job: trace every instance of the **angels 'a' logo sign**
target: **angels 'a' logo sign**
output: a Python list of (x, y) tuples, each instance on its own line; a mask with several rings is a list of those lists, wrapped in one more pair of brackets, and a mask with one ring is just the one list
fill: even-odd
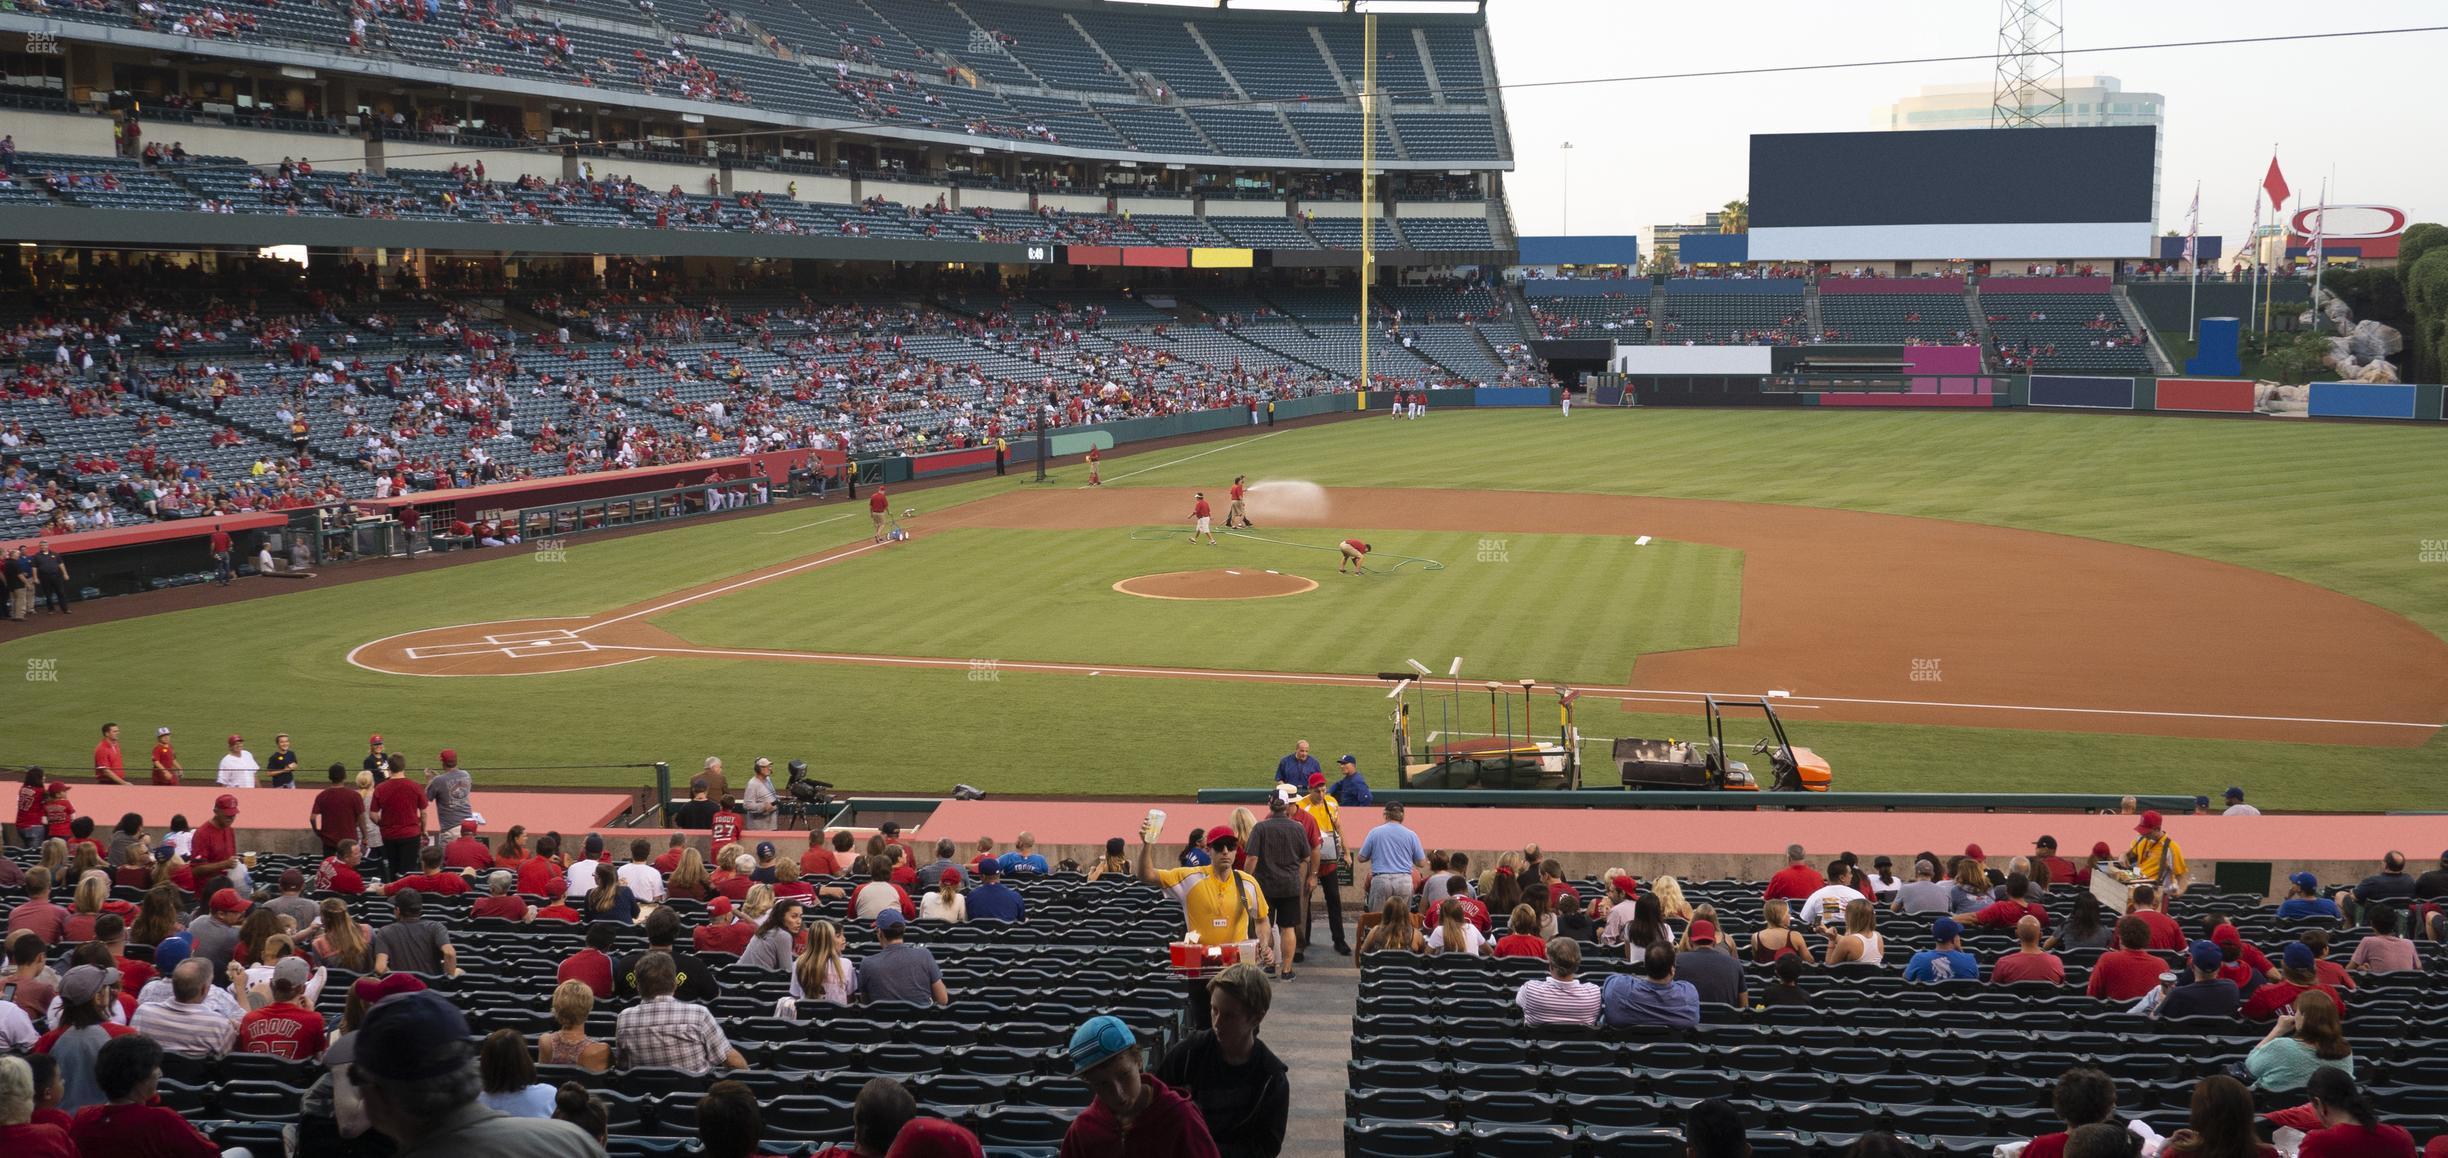
[(2402, 234), (2409, 220), (2405, 211), (2394, 207), (2375, 205), (2333, 205), (2323, 207), (2317, 206), (2301, 210), (2291, 219), (2291, 227), (2297, 235), (2307, 237), (2317, 235), (2330, 240), (2385, 238)]

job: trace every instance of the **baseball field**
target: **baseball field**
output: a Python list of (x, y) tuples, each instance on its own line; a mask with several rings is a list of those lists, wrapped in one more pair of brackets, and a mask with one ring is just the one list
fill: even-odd
[[(45, 673), (6, 696), (1, 761), (79, 769), (101, 722), (119, 721), (138, 750), (157, 725), (173, 727), (189, 769), (210, 768), (225, 733), (244, 732), (259, 755), (286, 730), (310, 767), (358, 758), (371, 731), (418, 761), (449, 745), (488, 783), (641, 783), (637, 763), (807, 759), (815, 774), (853, 792), (939, 793), (962, 781), (1003, 793), (1163, 795), (1265, 780), (1295, 738), (1391, 778), (1384, 672), (1414, 659), (1441, 673), (1459, 655), (1465, 679), (1573, 684), (1592, 762), (1615, 736), (1691, 736), (1696, 693), (1782, 694), (1787, 731), (1833, 763), (1838, 789), (2210, 792), (2236, 783), (2264, 808), (2436, 808), (2448, 758), (2448, 524), (2436, 511), (2448, 470), (2433, 429), (2031, 413), (1439, 412), (1417, 422), (1356, 419), (1106, 457), (1102, 488), (1068, 464), (1043, 486), (1014, 476), (894, 495), (912, 539), (872, 544), (865, 508), (836, 499), (628, 537), (504, 548), (481, 562), (54, 631), (0, 643), (0, 668)], [(1216, 506), (1236, 474), (1252, 479), (1254, 532), (1194, 544), (1186, 530), (1194, 490)], [(1369, 576), (1337, 574), (1344, 537), (1372, 544)]]

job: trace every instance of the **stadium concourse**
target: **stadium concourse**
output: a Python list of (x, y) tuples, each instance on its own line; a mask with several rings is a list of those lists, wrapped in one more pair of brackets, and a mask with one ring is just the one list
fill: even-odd
[[(1373, 802), (1362, 782), (1312, 778), (1312, 802), (1292, 811), (1169, 803), (1159, 844), (1137, 836), (1151, 806), (1131, 801), (852, 801), (844, 828), (784, 831), (733, 806), (772, 799), (763, 782), (693, 783), (681, 830), (616, 828), (631, 794), (493, 790), (448, 752), (441, 773), (324, 789), (115, 786), (27, 778), (0, 883), (10, 960), (0, 1012), (0, 1140), (14, 1153), (208, 1152), (650, 1154), (1252, 1153), (1667, 1154), (1716, 1129), (1743, 1133), (1753, 1153), (2056, 1150), (2065, 1129), (2104, 1119), (2163, 1136), (2185, 1128), (2356, 1131), (2423, 1142), (2448, 1133), (2448, 1099), (2430, 1072), (2448, 1035), (2437, 947), (2448, 868), (2397, 853), (2439, 833), (2426, 818), (2120, 814), (1693, 812), (1416, 808)], [(1289, 816), (1326, 813), (1360, 864), (1339, 905), (1308, 904), (1296, 980), (1248, 965), (1186, 978), (1167, 949), (1194, 929), (1255, 955), (1248, 909), (1291, 911), (1319, 848)], [(2097, 857), (2183, 887), (2104, 916), (2088, 877)], [(1112, 1077), (1143, 1064), (1164, 1084), (1127, 1144), (1113, 1141)], [(2213, 882), (2255, 861), (2283, 877), (2277, 899)], [(1203, 885), (1239, 843), (1257, 854), (1239, 891)], [(1266, 859), (1298, 849), (1284, 893)]]

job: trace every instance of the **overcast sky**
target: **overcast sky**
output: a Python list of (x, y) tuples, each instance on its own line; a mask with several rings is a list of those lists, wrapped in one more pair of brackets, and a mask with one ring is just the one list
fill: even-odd
[[(2067, 54), (2067, 74), (2116, 76), (2127, 90), (2165, 94), (2159, 226), (2181, 230), (2197, 178), (2202, 182), (2202, 232), (2240, 239), (2251, 223), (2253, 191), (2275, 149), (2288, 181), (2308, 205), (2334, 164), (2333, 202), (2394, 204), (2420, 220), (2448, 220), (2448, 100), (2442, 99), (2448, 32), (2335, 41)], [(1874, 67), (1782, 76), (1686, 79), (1512, 90), (1504, 96), (1518, 169), (1506, 179), (1516, 224), (1528, 236), (1563, 232), (1567, 192), (1573, 234), (1641, 234), (1649, 225), (1679, 221), (1745, 195), (1750, 133), (1868, 130), (1879, 108), (1928, 84), (1989, 83), (1987, 62)], [(1488, 11), (1498, 71), (1507, 82), (1995, 52), (1997, 4), (1986, 0), (1858, 0), (1834, 5), (1775, 0), (1707, 4), (1593, 0), (1490, 0)], [(2437, 0), (2064, 0), (2068, 48), (2344, 30), (2448, 24), (2448, 4)], [(1571, 140), (1568, 191), (1560, 144)]]

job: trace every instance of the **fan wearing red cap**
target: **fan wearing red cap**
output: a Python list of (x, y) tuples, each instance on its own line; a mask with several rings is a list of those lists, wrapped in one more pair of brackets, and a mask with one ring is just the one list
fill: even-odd
[(223, 788), (253, 789), (260, 766), (255, 756), (243, 746), (243, 736), (234, 733), (227, 736), (227, 753), (220, 759), (216, 781)]
[(708, 923), (691, 930), (692, 947), (699, 953), (722, 953), (736, 956), (745, 949), (757, 930), (755, 922), (737, 919), (733, 902), (727, 897), (717, 896), (707, 903)]
[[(1207, 844), (1213, 856), (1212, 865), (1169, 869), (1156, 868), (1158, 854), (1153, 846), (1161, 830), (1161, 821), (1153, 819), (1141, 830), (1142, 848), (1136, 864), (1139, 880), (1168, 887), (1183, 903), (1186, 933), (1209, 945), (1246, 942), (1258, 939), (1269, 913), (1257, 881), (1251, 875), (1233, 868), (1233, 853), (1239, 850), (1239, 838), (1230, 825), (1218, 825), (1207, 832)], [(1267, 949), (1261, 942), (1257, 953), (1264, 959)]]
[(457, 830), (473, 815), (471, 799), (472, 781), (468, 772), (459, 766), (459, 755), (455, 750), (446, 748), (438, 753), (443, 769), (430, 775), (425, 788), (425, 795), (433, 804), (438, 839)]
[(2170, 899), (2182, 895), (2186, 882), (2187, 865), (2181, 848), (2165, 830), (2162, 815), (2154, 809), (2141, 813), (2135, 830), (2138, 835), (2123, 861), (2140, 881), (2158, 885)]
[(206, 889), (212, 888), (216, 880), (224, 879), (242, 889), (247, 886), (235, 840), (234, 823), (239, 811), (239, 804), (236, 795), (225, 793), (216, 798), (211, 819), (205, 824), (194, 829), (188, 859), (189, 867), (197, 881)]
[[(1338, 882), (1339, 865), (1348, 857), (1348, 844), (1340, 825), (1340, 804), (1330, 793), (1326, 776), (1321, 772), (1308, 776), (1307, 791), (1298, 801), (1298, 807), (1316, 829), (1318, 862), (1315, 880), (1324, 897), (1329, 932), (1337, 954), (1350, 955), (1344, 929), (1341, 892)], [(1299, 944), (1304, 951), (1310, 940), (1311, 912), (1304, 911), (1300, 920)], [(1346, 768), (1351, 764), (1352, 758), (1348, 753), (1341, 759)], [(1304, 894), (1303, 904), (1306, 909), (1311, 899)]]

